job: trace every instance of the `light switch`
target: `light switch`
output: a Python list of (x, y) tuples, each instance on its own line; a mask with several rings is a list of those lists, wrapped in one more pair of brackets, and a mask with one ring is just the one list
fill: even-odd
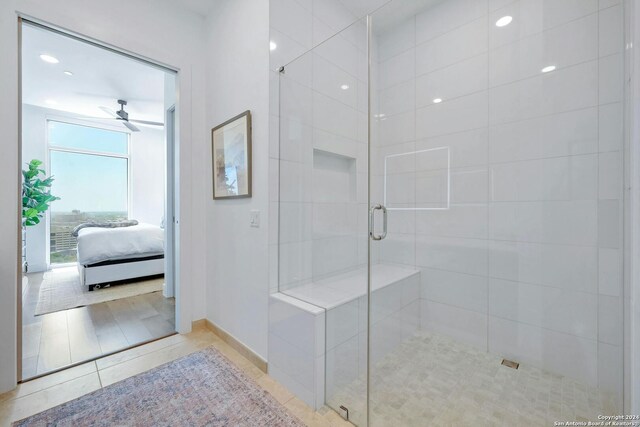
[(252, 210), (250, 213), (250, 226), (252, 227), (259, 228), (260, 226), (260, 211), (256, 210)]

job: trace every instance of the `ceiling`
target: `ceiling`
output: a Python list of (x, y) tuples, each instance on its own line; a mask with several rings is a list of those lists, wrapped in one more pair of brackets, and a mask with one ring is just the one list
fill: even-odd
[[(130, 119), (146, 120), (162, 122), (164, 115), (164, 90), (165, 72), (159, 69), (116, 53), (52, 32), (25, 24), (22, 34), (23, 49), (22, 54), (22, 98), (24, 103), (92, 117), (111, 117), (98, 107), (104, 106), (116, 111), (119, 107), (116, 101), (121, 98), (129, 103), (125, 109), (129, 114)], [(58, 59), (59, 63), (53, 64), (45, 62), (40, 58), (40, 54), (48, 54)], [(64, 71), (71, 71), (73, 75), (66, 75)]]

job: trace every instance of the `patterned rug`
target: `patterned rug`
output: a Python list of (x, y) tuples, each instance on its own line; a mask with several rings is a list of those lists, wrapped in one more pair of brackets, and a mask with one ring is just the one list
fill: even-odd
[(223, 426), (227, 427), (246, 426), (285, 426), (304, 427), (303, 423), (293, 416), (266, 391), (260, 387), (212, 346), (156, 368), (14, 423), (13, 426), (191, 426)]
[(89, 291), (87, 286), (82, 286), (77, 268), (71, 267), (59, 268), (45, 272), (39, 292), (35, 315), (40, 315), (73, 308), (95, 304), (148, 293), (159, 291), (163, 290), (164, 278), (158, 278), (135, 281), (98, 290)]

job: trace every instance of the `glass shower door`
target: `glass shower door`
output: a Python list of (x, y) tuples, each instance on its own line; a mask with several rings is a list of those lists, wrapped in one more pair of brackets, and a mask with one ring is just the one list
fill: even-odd
[(366, 425), (367, 283), (367, 243), (368, 135), (367, 118), (368, 96), (367, 37), (366, 20), (361, 20), (316, 46), (282, 68), (279, 74), (279, 175), (279, 292), (315, 306), (315, 338), (305, 335), (302, 340), (282, 343), (290, 354), (283, 354), (281, 363), (290, 369), (292, 380), (303, 396), (314, 396), (317, 408), (325, 404), (358, 425)]
[(571, 420), (592, 420), (622, 411), (622, 331), (623, 11), (621, 3), (446, 0), (433, 2), (393, 0), (371, 16), (370, 203), (370, 279), (368, 410), (370, 426), (405, 425), (519, 425)]

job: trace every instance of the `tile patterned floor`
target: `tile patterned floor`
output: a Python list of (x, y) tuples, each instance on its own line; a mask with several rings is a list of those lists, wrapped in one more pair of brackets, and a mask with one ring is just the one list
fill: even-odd
[[(420, 331), (379, 362), (371, 371), (371, 426), (553, 426), (556, 420), (596, 420), (598, 414), (619, 414), (615, 397), (562, 376), (553, 374), (531, 366), (522, 365), (516, 370), (501, 365), (501, 358), (449, 338)], [(365, 406), (364, 392), (365, 386), (364, 378), (360, 378), (329, 398), (329, 404), (336, 409), (341, 402), (348, 402), (353, 413), (364, 414)]]
[[(615, 398), (566, 378), (525, 365), (516, 370), (500, 366), (500, 358), (442, 336), (419, 332), (388, 355), (372, 369), (372, 426), (551, 426), (555, 420), (589, 420), (600, 414), (617, 413)], [(13, 391), (0, 395), (0, 426), (8, 426), (12, 422), (91, 392), (208, 346), (213, 345), (293, 413), (309, 426), (350, 426), (333, 411), (326, 408), (316, 412), (263, 372), (209, 330), (201, 327), (186, 335), (177, 335), (21, 384)], [(353, 413), (365, 413), (364, 384), (363, 378), (351, 384), (330, 400), (330, 404), (347, 401)]]
[(13, 391), (0, 395), (0, 426), (8, 426), (14, 421), (50, 408), (121, 380), (148, 370), (209, 346), (215, 347), (307, 425), (314, 427), (327, 427), (350, 426), (339, 415), (325, 407), (318, 412), (314, 411), (272, 378), (261, 371), (245, 358), (205, 327), (197, 327), (190, 334), (176, 335), (106, 357), (21, 384)]
[(23, 378), (29, 378), (55, 370), (70, 364), (84, 361), (143, 342), (173, 333), (175, 320), (175, 298), (164, 298), (161, 292), (154, 292), (47, 314), (35, 316), (39, 290), (43, 280), (43, 273), (28, 274), (30, 283), (27, 294), (23, 302)]

